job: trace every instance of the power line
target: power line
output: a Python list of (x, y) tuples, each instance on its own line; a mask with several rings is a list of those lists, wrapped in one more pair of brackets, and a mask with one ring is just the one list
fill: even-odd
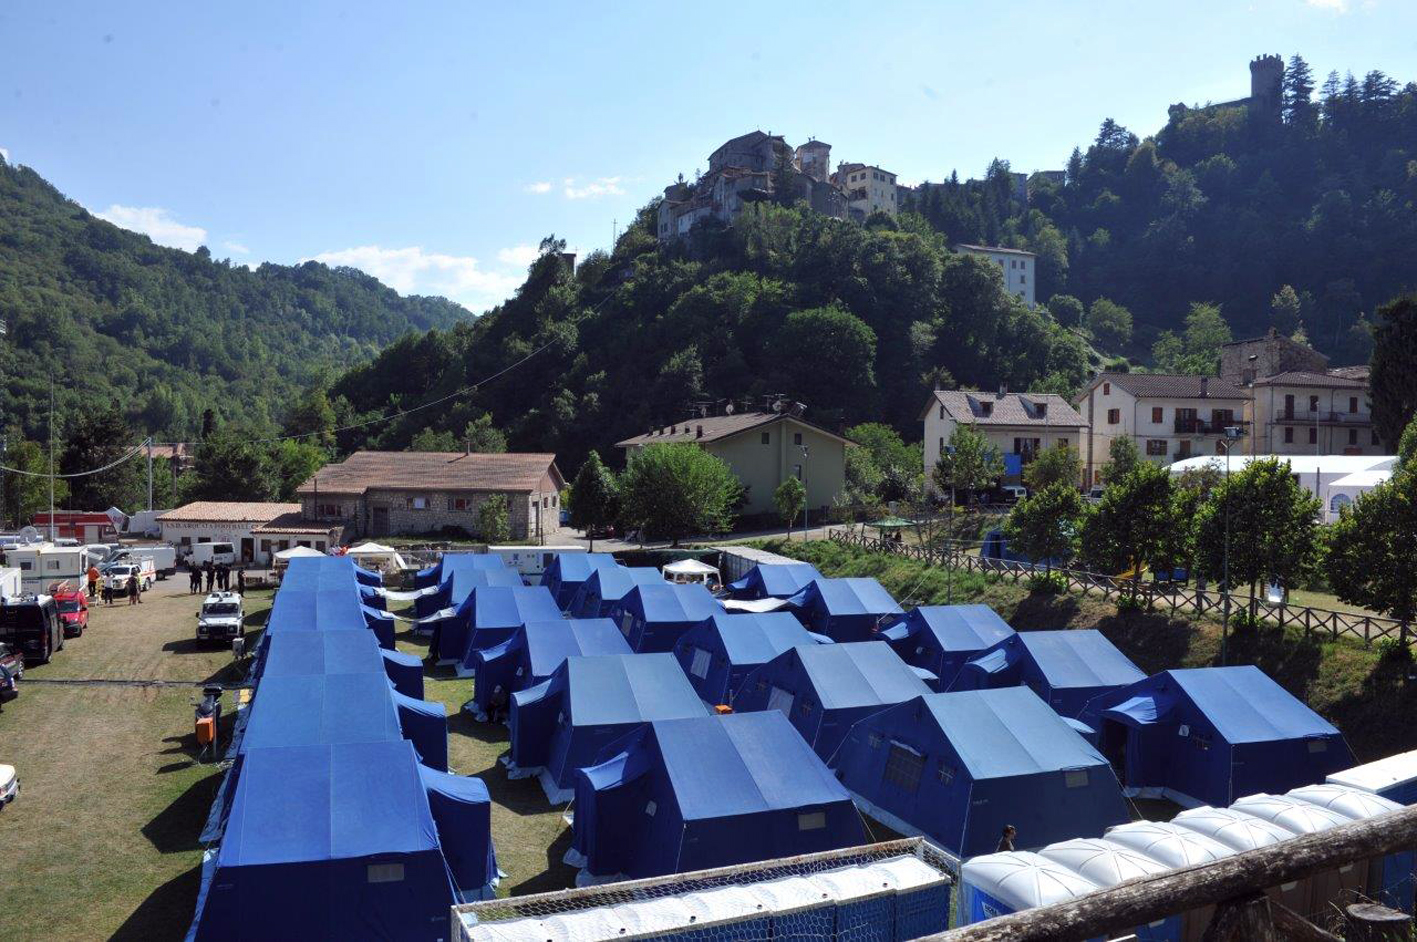
[(94, 475), (110, 469), (119, 465), (142, 453), (143, 449), (147, 447), (149, 440), (145, 441), (133, 447), (121, 457), (101, 467), (78, 472), (63, 474), (51, 474), (47, 472), (36, 472), (0, 465), (0, 471), (34, 477), (47, 478), (70, 479)]

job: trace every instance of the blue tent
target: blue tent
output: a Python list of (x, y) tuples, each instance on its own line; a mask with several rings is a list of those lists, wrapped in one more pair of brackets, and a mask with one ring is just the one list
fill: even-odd
[(866, 842), (860, 819), (845, 790), (781, 714), (774, 712), (658, 721), (646, 724), (604, 750), (596, 765), (579, 770), (575, 778), (574, 850), (590, 876), (644, 878), (856, 846)]
[(931, 671), (938, 678), (936, 690), (947, 690), (965, 662), (1016, 632), (987, 604), (948, 606), (924, 606), (911, 610), (882, 631), (881, 635), (908, 664)]
[(253, 749), (243, 756), (231, 808), (211, 879), (205, 883), (194, 933), (197, 942), (355, 938), (434, 940), (446, 938), (449, 908), (461, 900), (439, 842), (439, 832), (411, 746), (395, 741)]
[(1063, 717), (1076, 719), (1096, 730), (1096, 714), (1103, 695), (1144, 679), (1146, 675), (1096, 629), (1076, 630), (1026, 631), (1007, 637), (964, 665), (949, 689), (953, 691), (985, 689), (1022, 685), (1028, 686)]
[(594, 571), (619, 566), (610, 553), (563, 553), (558, 553), (542, 574), (541, 585), (547, 588), (555, 598), (559, 608), (568, 610), (576, 593)]
[(506, 709), (512, 693), (540, 683), (549, 678), (567, 657), (622, 654), (632, 654), (629, 646), (611, 619), (561, 619), (528, 623), (503, 643), (473, 653), (474, 696), (465, 706), (475, 717), (486, 720)]
[(241, 745), (242, 753), (264, 747), (411, 740), (424, 764), (445, 771), (447, 767), (447, 725), (444, 705), (408, 698), (393, 690), (383, 670), (371, 673), (349, 674), (264, 676), (252, 702)]
[(472, 676), (475, 652), (507, 641), (519, 627), (533, 621), (553, 621), (563, 617), (549, 591), (543, 586), (524, 587), (486, 587), (475, 590), (458, 617), (438, 624), (432, 646), (438, 660), (456, 659), (458, 676)]
[(609, 615), (619, 626), (636, 653), (662, 653), (671, 651), (678, 638), (690, 628), (708, 618), (724, 612), (723, 607), (702, 584), (672, 584), (661, 582), (636, 586), (611, 608)]
[(591, 618), (608, 617), (613, 606), (638, 585), (650, 585), (663, 583), (664, 579), (659, 571), (651, 567), (621, 567), (597, 570), (579, 587), (570, 605), (569, 614), (578, 618)]
[(755, 600), (767, 598), (789, 598), (806, 587), (809, 583), (822, 577), (816, 568), (808, 563), (773, 564), (761, 563), (753, 567), (743, 578), (731, 583), (727, 586), (731, 598), (743, 600)]
[(593, 764), (601, 750), (610, 742), (648, 721), (703, 716), (708, 713), (671, 654), (617, 655), (567, 658), (548, 680), (512, 694), (510, 716), (510, 766), (520, 774), (539, 774), (551, 800), (566, 800), (573, 785), (575, 769)]
[(902, 614), (902, 609), (874, 578), (847, 578), (817, 579), (787, 600), (787, 604), (810, 630), (839, 642), (874, 640), (878, 629), (890, 616)]
[(880, 709), (931, 692), (924, 680), (883, 642), (877, 641), (795, 647), (784, 652), (748, 675), (733, 701), (735, 712), (751, 712), (773, 709), (782, 711), (819, 755), (828, 762), (853, 724)]
[(371, 611), (361, 604), (352, 581), (346, 579), (343, 587), (284, 587), (276, 594), (260, 644), (268, 644), (268, 639), (288, 633), (342, 631), (346, 630), (372, 632), (381, 647), (392, 650), (394, 645), (391, 619), (366, 617)]
[(357, 583), (360, 600), (365, 607), (381, 611), (387, 611), (387, 602), (385, 596), (373, 586)]
[(480, 553), (444, 553), (432, 566), (415, 572), (413, 584), (416, 590), (442, 584), (447, 573), (457, 568), (492, 570), (505, 568), (505, 561), (500, 555)]
[(377, 571), (367, 569), (361, 566), (355, 561), (351, 561), (354, 574), (356, 579), (360, 585), (371, 587), (382, 587), (384, 583), (383, 573)]
[(727, 614), (715, 615), (686, 632), (675, 644), (673, 652), (701, 699), (710, 705), (729, 704), (749, 673), (789, 648), (817, 643), (817, 637), (808, 632), (793, 615), (785, 611), (759, 614)]
[(1017, 687), (960, 693), (931, 693), (875, 713), (852, 727), (830, 765), (871, 816), (904, 833), (922, 833), (954, 854), (969, 856), (994, 851), (1005, 824), (1017, 826), (1019, 846), (1034, 847), (1075, 837), (1100, 836), (1107, 827), (1131, 820), (1119, 783), (1106, 760), (1031, 690)]
[(494, 894), (498, 873), (491, 833), (491, 800), (485, 783), (479, 778), (457, 775), (432, 769), (420, 764), (418, 769), (438, 832), (440, 845), (458, 887), (467, 898), (489, 898)]
[(520, 587), (524, 585), (520, 574), (515, 570), (503, 568), (481, 568), (473, 566), (470, 561), (489, 557), (467, 556), (468, 563), (448, 567), (444, 580), (438, 584), (433, 592), (414, 598), (414, 614), (416, 618), (425, 619), (451, 608), (456, 609), (478, 588), (491, 586), (504, 587)]
[(1188, 805), (1203, 803), (1225, 807), (1238, 798), (1257, 793), (1279, 793), (1295, 787), (1323, 782), (1326, 775), (1352, 766), (1354, 759), (1340, 732), (1253, 665), (1164, 671), (1109, 695), (1101, 712), (1100, 744), (1103, 752), (1122, 770), (1125, 785), (1143, 795), (1161, 794)]
[(253, 672), (258, 679), (281, 676), (375, 673), (382, 670), (400, 693), (417, 698), (423, 697), (423, 662), (416, 655), (381, 650), (370, 633), (338, 631), (334, 632), (299, 632), (280, 635), (263, 647), (262, 655)]

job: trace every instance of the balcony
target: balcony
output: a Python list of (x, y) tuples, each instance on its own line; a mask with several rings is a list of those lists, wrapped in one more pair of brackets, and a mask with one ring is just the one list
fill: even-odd
[(1227, 419), (1178, 418), (1174, 419), (1174, 433), (1179, 434), (1202, 435), (1224, 435), (1226, 427), (1237, 426), (1245, 429), (1249, 424), (1245, 421), (1231, 418)]
[(1282, 423), (1291, 423), (1303, 425), (1328, 425), (1333, 424), (1342, 425), (1371, 426), (1371, 414), (1362, 412), (1318, 411), (1294, 409), (1281, 409), (1276, 414), (1275, 421)]

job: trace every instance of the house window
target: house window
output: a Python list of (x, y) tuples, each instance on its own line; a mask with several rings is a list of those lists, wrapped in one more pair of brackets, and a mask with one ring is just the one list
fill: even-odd
[(802, 433), (793, 433), (793, 445), (802, 445)]
[(1149, 439), (1146, 443), (1146, 454), (1149, 456), (1165, 456), (1168, 452), (1168, 444), (1166, 440), (1162, 439), (1161, 440)]
[(1349, 403), (1348, 410), (1350, 414), (1358, 412), (1358, 401), (1357, 397), (1349, 397)]
[(1316, 427), (1310, 427), (1308, 430), (1308, 444), (1317, 444), (1317, 435), (1318, 431)]
[(451, 502), (454, 511), (466, 511), (471, 509), (471, 502), (469, 498), (463, 497), (454, 497)]
[(428, 509), (429, 503), (428, 498), (423, 496), (409, 497), (406, 500), (407, 509), (412, 510), (424, 510)]
[(1374, 446), (1378, 446), (1380, 442), (1378, 434), (1374, 429), (1371, 434), (1371, 444)]
[(803, 478), (803, 466), (800, 464), (793, 464), (793, 476), (797, 478), (800, 482)]
[(1319, 409), (1319, 396), (1315, 395), (1311, 395), (1309, 398), (1309, 412), (1317, 412)]
[(1155, 424), (1162, 424), (1164, 421), (1164, 407), (1153, 407), (1151, 421)]
[(942, 455), (945, 450), (945, 439), (942, 435), (939, 439), (939, 450)]
[(1027, 276), (1021, 273), (1019, 276), (1019, 284), (1026, 284), (1026, 280)]
[(557, 507), (558, 495), (551, 495), (551, 504), (552, 508)]
[(324, 552), (326, 548), (326, 544), (325, 541), (315, 541), (314, 547), (317, 551)]
[(542, 504), (543, 508), (550, 507), (549, 501), (549, 497), (542, 497)]
[(1120, 421), (1120, 409), (1114, 409), (1109, 409), (1107, 413), (1107, 420), (1108, 424), (1118, 424)]
[(1037, 409), (1037, 417), (1041, 419), (1047, 417), (1047, 403), (1038, 403), (1036, 407)]
[(1284, 428), (1284, 439), (1285, 443), (1293, 443), (1294, 439), (1294, 429), (1291, 425)]
[(887, 758), (883, 777), (884, 781), (907, 792), (915, 793), (919, 784), (924, 764), (924, 757), (918, 752), (901, 744), (892, 742)]
[(1358, 433), (1357, 429), (1348, 429), (1348, 441), (1349, 445), (1358, 445)]
[(1104, 382), (1102, 391), (1104, 395), (1110, 395), (1110, 382)]
[(766, 445), (770, 444), (770, 432), (762, 432), (760, 439), (761, 444)]
[(706, 679), (711, 659), (710, 651), (702, 649), (694, 649), (690, 667), (690, 673), (694, 676)]
[(1190, 457), (1192, 453), (1192, 448), (1190, 440), (1183, 440), (1178, 443), (1176, 455), (1178, 459)]

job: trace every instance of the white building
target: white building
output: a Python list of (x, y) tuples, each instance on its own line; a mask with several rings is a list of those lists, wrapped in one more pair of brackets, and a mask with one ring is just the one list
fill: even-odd
[(961, 243), (954, 246), (956, 252), (983, 257), (998, 265), (1003, 275), (1005, 288), (1008, 292), (1024, 301), (1030, 308), (1036, 305), (1035, 291), (1036, 287), (1036, 254), (1025, 250), (1003, 247), (966, 244)]
[[(1342, 507), (1352, 504), (1363, 494), (1390, 478), (1396, 462), (1395, 455), (1296, 455), (1292, 454), (1256, 455), (1241, 454), (1238, 449), (1230, 461), (1230, 473), (1237, 473), (1253, 461), (1276, 459), (1287, 463), (1297, 483), (1322, 501), (1324, 520), (1331, 521), (1337, 518)], [(1191, 469), (1209, 465), (1223, 472), (1226, 466), (1224, 456), (1199, 456), (1172, 464), (1168, 470), (1175, 474)]]
[(297, 546), (304, 546), (324, 553), (339, 544), (344, 526), (302, 519), (300, 503), (283, 503), (197, 501), (164, 513), (157, 520), (162, 540), (176, 547), (179, 558), (187, 556), (195, 543), (228, 542), (232, 544), (238, 560), (263, 565), (270, 563), (275, 552)]
[(853, 218), (862, 219), (878, 211), (894, 216), (898, 209), (896, 175), (877, 166), (842, 162), (831, 179), (845, 193), (849, 210)]
[(1248, 451), (1269, 454), (1380, 455), (1384, 450), (1374, 429), (1367, 394), (1366, 369), (1357, 376), (1336, 372), (1287, 371), (1258, 379), (1253, 383), (1252, 412), (1254, 434)]
[[(1250, 393), (1213, 377), (1158, 374), (1098, 373), (1077, 401), (1078, 410), (1089, 429), (1082, 457), (1086, 479), (1090, 484), (1103, 484), (1101, 470), (1108, 461), (1111, 442), (1118, 437), (1132, 437), (1141, 456), (1162, 466), (1197, 455), (1223, 454), (1224, 428), (1242, 424)], [(1249, 449), (1237, 446), (1237, 453)]]
[(971, 425), (1002, 453), (1005, 463), (1005, 482), (1013, 483), (1020, 480), (1023, 467), (1044, 449), (1059, 446), (1080, 448), (1087, 425), (1082, 416), (1061, 396), (1045, 393), (988, 393), (975, 390), (935, 390), (922, 411), (924, 464), (927, 481), (956, 427), (961, 424)]

